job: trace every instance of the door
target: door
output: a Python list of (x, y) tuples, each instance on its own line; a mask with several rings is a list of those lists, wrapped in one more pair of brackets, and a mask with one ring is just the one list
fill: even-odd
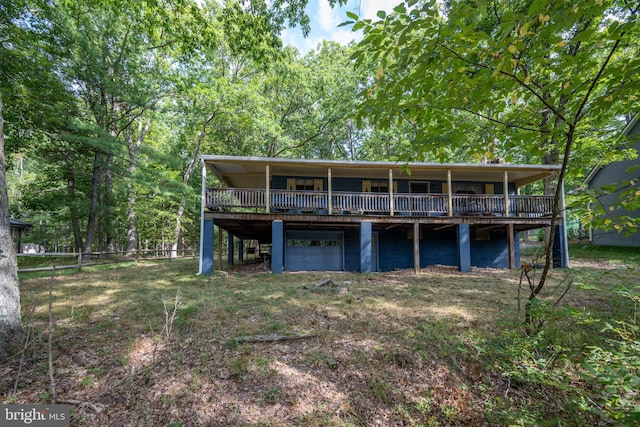
[(284, 263), (285, 269), (289, 271), (340, 271), (344, 269), (343, 264), (343, 233), (334, 231), (295, 231), (286, 231), (285, 263)]

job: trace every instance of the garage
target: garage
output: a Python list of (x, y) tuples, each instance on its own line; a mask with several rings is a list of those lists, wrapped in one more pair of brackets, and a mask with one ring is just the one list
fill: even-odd
[(343, 258), (343, 247), (344, 237), (342, 232), (338, 231), (286, 231), (286, 242), (284, 258), (284, 269), (290, 271), (340, 271), (344, 269)]

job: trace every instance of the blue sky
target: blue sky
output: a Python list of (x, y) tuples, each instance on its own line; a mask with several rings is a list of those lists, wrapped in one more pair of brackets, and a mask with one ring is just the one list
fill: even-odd
[(308, 37), (304, 38), (299, 28), (287, 29), (282, 32), (283, 44), (295, 46), (303, 54), (317, 47), (322, 40), (331, 40), (346, 45), (349, 41), (361, 38), (361, 32), (352, 32), (350, 27), (338, 27), (339, 24), (348, 20), (345, 12), (352, 11), (362, 18), (377, 20), (376, 14), (378, 10), (384, 10), (388, 13), (403, 0), (349, 0), (346, 6), (332, 9), (329, 5), (328, 0), (310, 0), (306, 11), (311, 19), (311, 31)]

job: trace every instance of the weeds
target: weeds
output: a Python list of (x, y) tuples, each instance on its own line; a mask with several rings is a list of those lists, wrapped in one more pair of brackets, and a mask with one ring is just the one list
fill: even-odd
[(173, 308), (171, 309), (169, 305), (170, 302), (163, 296), (162, 298), (162, 302), (164, 310), (164, 316), (165, 322), (163, 328), (163, 333), (165, 340), (165, 342), (169, 342), (172, 332), (174, 323), (176, 319), (179, 306), (181, 305), (181, 291), (177, 289), (173, 303)]

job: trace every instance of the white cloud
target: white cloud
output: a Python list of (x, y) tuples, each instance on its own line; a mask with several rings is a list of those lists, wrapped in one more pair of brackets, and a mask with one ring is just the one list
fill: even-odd
[(378, 20), (377, 13), (380, 10), (384, 10), (387, 14), (391, 12), (393, 8), (402, 3), (402, 0), (362, 0), (360, 6), (361, 9), (360, 14), (361, 14), (360, 19), (367, 19)]
[(380, 9), (389, 13), (403, 0), (351, 0), (346, 7), (330, 8), (328, 0), (310, 0), (307, 12), (311, 19), (311, 32), (307, 38), (303, 37), (301, 31), (297, 28), (284, 30), (281, 34), (283, 44), (295, 46), (303, 54), (315, 48), (324, 40), (330, 40), (345, 45), (354, 40), (361, 40), (362, 32), (352, 32), (350, 27), (337, 27), (341, 23), (347, 21), (346, 11), (353, 11), (362, 19), (378, 20), (377, 13)]
[(312, 25), (314, 18), (318, 19), (320, 29), (326, 32), (333, 32), (340, 23), (340, 19), (339, 16), (340, 12), (336, 9), (331, 8), (327, 0), (320, 0), (318, 6), (318, 16), (316, 17), (311, 16), (312, 21)]

